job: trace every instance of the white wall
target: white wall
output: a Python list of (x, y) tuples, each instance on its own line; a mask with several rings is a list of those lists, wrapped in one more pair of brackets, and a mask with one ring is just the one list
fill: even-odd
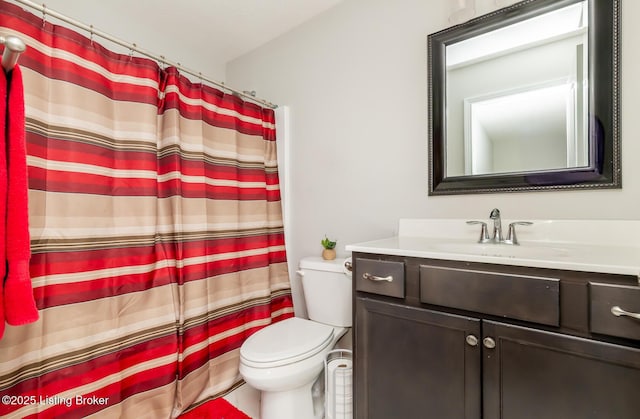
[[(640, 36), (640, 26), (633, 22), (640, 17), (640, 1), (622, 0), (622, 160), (624, 188), (620, 190), (547, 192), (427, 197), (427, 34), (446, 28), (450, 0), (347, 0), (341, 4), (283, 36), (227, 65), (228, 83), (255, 89), (260, 96), (291, 108), (292, 177), (292, 226), (290, 258), (296, 261), (306, 255), (318, 255), (321, 250), (319, 242), (325, 233), (338, 239), (338, 250), (344, 254), (344, 244), (389, 236), (395, 234), (398, 219), (402, 217), (433, 217), (486, 219), (492, 207), (499, 207), (505, 217), (523, 219), (570, 218), (640, 219), (640, 121), (635, 114), (640, 108), (640, 56), (633, 44)], [(490, 11), (494, 3), (490, 0), (477, 0), (479, 14)]]

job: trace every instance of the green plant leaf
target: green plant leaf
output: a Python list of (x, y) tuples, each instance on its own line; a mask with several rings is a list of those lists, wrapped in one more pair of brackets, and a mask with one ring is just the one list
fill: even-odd
[(322, 240), (321, 241), (322, 246), (326, 249), (331, 249), (335, 248), (336, 244), (337, 244), (337, 240), (335, 241), (330, 240), (325, 234), (325, 238)]

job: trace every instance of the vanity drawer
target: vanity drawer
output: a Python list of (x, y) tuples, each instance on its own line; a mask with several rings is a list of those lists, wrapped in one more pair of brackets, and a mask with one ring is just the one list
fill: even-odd
[(560, 314), (559, 279), (544, 277), (434, 266), (422, 265), (420, 269), (420, 300), (424, 303), (454, 308), (532, 322), (555, 326), (559, 326)]
[(404, 298), (405, 292), (404, 262), (375, 260), (370, 259), (356, 258), (355, 268), (356, 266), (356, 290), (376, 294), (389, 296), (393, 297)]
[(612, 309), (617, 307), (631, 314), (640, 314), (640, 287), (589, 282), (590, 296), (590, 332), (595, 333), (634, 339), (640, 339), (640, 320), (626, 315), (617, 316), (613, 314)]

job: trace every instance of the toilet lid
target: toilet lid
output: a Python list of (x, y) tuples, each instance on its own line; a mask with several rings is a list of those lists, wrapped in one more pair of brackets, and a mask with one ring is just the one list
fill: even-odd
[(306, 354), (313, 355), (326, 347), (331, 341), (333, 337), (333, 327), (300, 318), (293, 317), (265, 327), (248, 338), (242, 346), (240, 352), (242, 357), (249, 361), (256, 363), (273, 363), (299, 357)]

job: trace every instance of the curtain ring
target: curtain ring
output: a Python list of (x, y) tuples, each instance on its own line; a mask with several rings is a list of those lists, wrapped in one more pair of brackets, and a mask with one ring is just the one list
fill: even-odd
[(46, 4), (43, 3), (42, 6), (42, 28), (45, 28), (46, 22), (46, 15), (47, 17), (46, 8)]
[(94, 30), (93, 25), (90, 25), (90, 42), (91, 46), (93, 46), (94, 38)]
[(200, 83), (200, 90), (202, 91), (204, 86), (203, 75), (202, 77), (202, 72), (198, 72), (198, 75)]
[(138, 46), (134, 43), (133, 42), (131, 49), (130, 47), (129, 56), (129, 60), (131, 61), (133, 57), (134, 51), (133, 47), (134, 48), (135, 48)]

